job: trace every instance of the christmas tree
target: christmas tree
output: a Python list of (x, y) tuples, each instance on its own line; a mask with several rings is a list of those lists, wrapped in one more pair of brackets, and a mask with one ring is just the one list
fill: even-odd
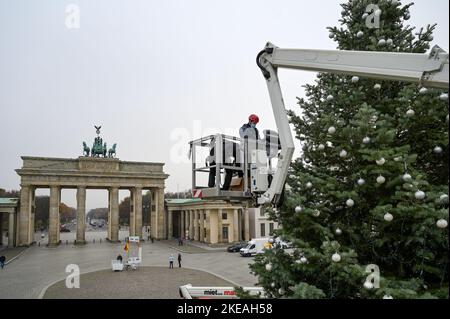
[[(305, 85), (306, 99), (298, 98), (298, 113), (290, 112), (290, 120), (303, 147), (302, 157), (293, 161), (287, 183), (290, 189), (281, 210), (270, 211), (271, 218), (281, 223), (282, 229), (276, 231), (275, 235), (292, 243), (294, 248), (284, 249), (277, 246), (256, 257), (250, 268), (270, 298), (448, 298), (448, 137), (448, 94), (440, 91), (402, 82), (373, 80), (349, 76), (341, 76), (323, 73), (318, 75), (315, 85)], [(396, 0), (354, 0), (343, 4), (339, 27), (329, 27), (330, 38), (337, 42), (337, 49), (344, 50), (384, 51), (415, 53), (425, 53), (429, 50), (435, 25), (430, 25), (417, 31), (405, 23), (410, 17), (410, 4), (404, 5)], [(368, 19), (380, 24), (370, 28), (366, 23)]]

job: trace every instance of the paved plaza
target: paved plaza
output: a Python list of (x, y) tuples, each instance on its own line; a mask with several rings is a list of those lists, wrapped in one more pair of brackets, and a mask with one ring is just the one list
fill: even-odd
[[(83, 246), (75, 246), (71, 244), (63, 244), (53, 248), (48, 248), (44, 245), (31, 247), (0, 271), (0, 298), (43, 298), (45, 290), (49, 289), (47, 297), (54, 297), (54, 291), (68, 275), (65, 271), (67, 264), (76, 264), (80, 267), (81, 277), (81, 285), (85, 282), (90, 285), (90, 279), (95, 280), (97, 275), (106, 280), (115, 276), (116, 280), (109, 283), (99, 281), (99, 288), (104, 294), (114, 288), (124, 292), (131, 291), (136, 288), (136, 298), (172, 298), (180, 285), (189, 283), (199, 285), (204, 277), (205, 285), (226, 282), (242, 286), (254, 286), (258, 280), (250, 273), (248, 264), (252, 262), (252, 258), (242, 258), (239, 254), (218, 250), (193, 251), (189, 253), (182, 252), (183, 261), (182, 266), (188, 268), (181, 271), (177, 269), (168, 269), (168, 258), (171, 253), (176, 257), (179, 251), (175, 241), (166, 241), (144, 242), (142, 254), (142, 266), (139, 270), (114, 273), (111, 269), (111, 260), (116, 259), (118, 254), (124, 255), (123, 244), (114, 244), (96, 241)], [(134, 284), (142, 278), (149, 283), (154, 281), (157, 289), (143, 290)], [(162, 280), (165, 276), (173, 276), (172, 280)], [(106, 271), (95, 274), (82, 275), (102, 270)], [(61, 298), (71, 296), (69, 294), (60, 293)], [(87, 295), (96, 291), (85, 289)], [(193, 271), (189, 269), (204, 271), (208, 274)], [(163, 268), (145, 268), (150, 266)], [(79, 292), (74, 294), (83, 293), (81, 287)], [(155, 291), (161, 291), (160, 296)], [(149, 295), (143, 296), (146, 291)]]
[(105, 298), (112, 299), (117, 298), (140, 299), (144, 298), (159, 299), (178, 299), (180, 296), (178, 287), (182, 286), (187, 282), (195, 286), (213, 286), (217, 287), (228, 286), (233, 286), (233, 284), (223, 279), (206, 272), (184, 268), (179, 268), (176, 266), (172, 270), (165, 267), (143, 267), (137, 270), (131, 271), (113, 272), (109, 270), (104, 270), (85, 274), (80, 277), (80, 289), (66, 289), (65, 280), (59, 282), (49, 287), (42, 298), (47, 299), (101, 299)]

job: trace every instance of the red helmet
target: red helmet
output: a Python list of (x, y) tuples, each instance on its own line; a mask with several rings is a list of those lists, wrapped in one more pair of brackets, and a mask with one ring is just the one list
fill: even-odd
[(259, 117), (257, 115), (253, 114), (252, 113), (249, 117), (249, 122), (251, 122), (257, 124), (259, 121)]

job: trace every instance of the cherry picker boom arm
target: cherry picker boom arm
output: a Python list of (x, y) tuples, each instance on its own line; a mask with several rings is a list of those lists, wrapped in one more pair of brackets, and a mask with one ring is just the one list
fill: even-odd
[(270, 186), (266, 192), (258, 198), (258, 204), (272, 203), (277, 204), (281, 196), (294, 150), (294, 145), (277, 73), (277, 68), (286, 68), (358, 76), (374, 79), (401, 81), (417, 83), (421, 86), (448, 89), (449, 75), (448, 53), (437, 46), (433, 47), (429, 55), (424, 54), (388, 52), (349, 51), (329, 50), (280, 49), (269, 42), (264, 49), (257, 55), (257, 64), (263, 73), (267, 83), (275, 120), (278, 130), (281, 147), (281, 151), (278, 161), (277, 168)]

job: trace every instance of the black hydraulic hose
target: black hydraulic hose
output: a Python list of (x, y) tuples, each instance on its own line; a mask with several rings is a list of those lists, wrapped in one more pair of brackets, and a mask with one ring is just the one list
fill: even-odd
[(262, 55), (266, 53), (270, 54), (273, 52), (273, 48), (265, 48), (265, 49), (259, 52), (256, 59), (257, 66), (260, 68), (265, 78), (268, 79), (270, 78), (270, 72), (260, 63), (260, 59)]

